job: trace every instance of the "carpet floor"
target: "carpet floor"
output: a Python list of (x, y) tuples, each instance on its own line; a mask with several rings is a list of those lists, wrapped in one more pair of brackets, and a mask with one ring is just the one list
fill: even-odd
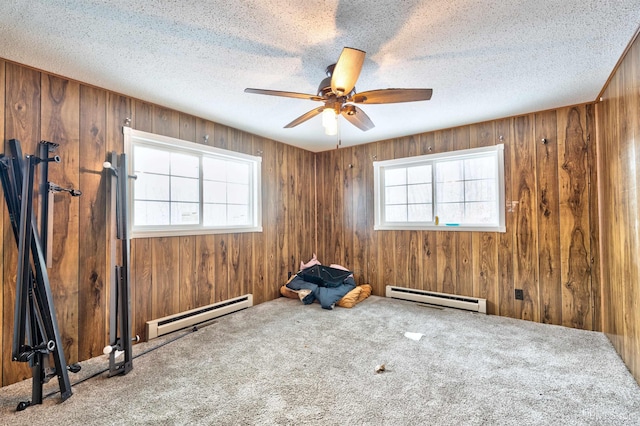
[[(30, 398), (31, 380), (0, 388), (0, 425), (106, 425), (110, 424), (187, 425), (631, 425), (640, 425), (640, 389), (604, 334), (424, 305), (373, 296), (351, 309), (324, 310), (317, 304), (304, 306), (297, 300), (281, 298), (215, 320), (212, 324), (195, 331), (185, 331), (134, 346), (134, 368), (128, 375), (109, 378), (101, 370), (109, 366), (105, 356), (82, 362), (82, 372), (70, 376), (72, 383), (96, 375), (74, 386), (72, 397), (61, 403), (57, 394), (47, 397), (42, 404), (16, 413), (17, 403)], [(56, 390), (55, 378), (45, 387), (45, 393)], [(385, 371), (374, 371), (383, 364)]]

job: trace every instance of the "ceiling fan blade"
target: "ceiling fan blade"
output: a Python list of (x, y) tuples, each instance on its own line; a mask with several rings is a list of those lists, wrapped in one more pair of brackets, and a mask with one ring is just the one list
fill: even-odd
[(296, 126), (306, 121), (315, 116), (320, 114), (325, 108), (326, 107), (322, 106), (307, 112), (294, 120), (288, 124), (283, 127), (286, 128), (291, 128)]
[(371, 129), (375, 127), (375, 126), (369, 117), (365, 114), (363, 110), (354, 105), (345, 105), (341, 110), (341, 115), (348, 121), (352, 124), (357, 127), (361, 130), (366, 131)]
[(315, 101), (323, 101), (323, 98), (315, 95), (299, 93), (295, 92), (281, 91), (260, 89), (250, 88), (246, 88), (243, 92), (248, 93), (267, 95), (285, 97), (304, 99), (307, 99)]
[(339, 96), (347, 95), (352, 91), (359, 76), (365, 57), (366, 53), (361, 50), (345, 47), (342, 52), (332, 72), (331, 85), (333, 93)]
[(346, 101), (351, 102), (365, 104), (376, 104), (395, 103), (421, 101), (430, 100), (432, 96), (432, 89), (405, 89), (392, 88), (386, 89), (375, 90), (357, 93)]

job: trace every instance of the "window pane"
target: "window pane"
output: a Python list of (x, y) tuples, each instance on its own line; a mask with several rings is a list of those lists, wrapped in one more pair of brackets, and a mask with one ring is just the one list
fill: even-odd
[(442, 182), (459, 181), (464, 178), (463, 171), (463, 167), (464, 163), (463, 160), (454, 160), (452, 161), (443, 161), (436, 163), (436, 182)]
[(132, 226), (131, 238), (182, 235), (194, 235), (219, 232), (258, 232), (262, 231), (261, 216), (262, 203), (256, 203), (260, 198), (261, 158), (236, 152), (140, 131), (125, 126), (123, 130), (126, 155), (130, 157), (130, 173), (137, 174), (137, 179), (127, 179), (133, 200), (130, 210)]
[(410, 184), (426, 183), (430, 183), (432, 179), (432, 165), (421, 165), (407, 168), (407, 183)]
[(227, 187), (226, 183), (209, 181), (203, 181), (203, 197), (205, 203), (226, 203), (227, 199)]
[(441, 183), (437, 185), (437, 203), (459, 202), (463, 202), (465, 198), (464, 197), (464, 181), (455, 182)]
[(170, 202), (135, 201), (134, 218), (134, 226), (159, 225), (170, 225)]
[(227, 209), (228, 215), (228, 221), (229, 225), (244, 225), (249, 223), (249, 213), (248, 206), (244, 205), (228, 205)]
[(228, 162), (227, 167), (227, 181), (235, 183), (242, 183), (248, 186), (250, 176), (250, 172), (249, 165), (245, 163)]
[(432, 204), (410, 204), (408, 207), (408, 222), (428, 222), (432, 221)]
[(464, 220), (465, 207), (464, 203), (439, 203), (437, 207), (438, 212), (439, 220), (441, 224), (452, 223), (462, 223)]
[(228, 188), (227, 201), (230, 204), (236, 204), (249, 205), (249, 189), (248, 185), (236, 184), (228, 184)]
[(227, 161), (220, 159), (208, 157), (203, 157), (203, 177), (204, 179), (220, 181), (226, 181), (227, 171)]
[(496, 184), (494, 180), (477, 180), (473, 181), (469, 181), (465, 182), (465, 199), (467, 202), (474, 201), (492, 201), (496, 199)]
[(402, 222), (407, 221), (407, 205), (386, 205), (385, 208), (385, 220), (391, 222)]
[(143, 171), (148, 173), (169, 174), (170, 172), (170, 154), (169, 152), (142, 146), (134, 146), (134, 172), (137, 173)]
[[(504, 145), (500, 145), (421, 156), (387, 160), (374, 163), (374, 180), (380, 184), (375, 193), (375, 229), (422, 229), (447, 230), (446, 225), (459, 225), (458, 231), (463, 229), (473, 231), (487, 229), (504, 232), (505, 228), (503, 211), (504, 207), (503, 153)], [(437, 226), (434, 222), (437, 216), (439, 220)], [(403, 222), (409, 226), (403, 228)]]
[(494, 156), (483, 156), (483, 157), (468, 159), (464, 160), (464, 171), (466, 180), (481, 179), (495, 179), (496, 173), (496, 162)]
[(408, 203), (430, 203), (432, 200), (432, 190), (430, 184), (422, 184), (418, 185), (411, 185), (407, 187)]
[(475, 203), (466, 203), (465, 218), (466, 222), (470, 223), (487, 224), (492, 224), (497, 223), (497, 219), (498, 215), (496, 209), (496, 202), (475, 202)]
[(396, 168), (394, 169), (385, 169), (385, 186), (400, 185), (404, 185), (407, 183), (406, 176), (406, 168)]
[(199, 203), (171, 203), (171, 224), (175, 225), (188, 224), (199, 224)]
[(177, 177), (171, 177), (171, 201), (182, 201), (199, 202), (199, 180), (197, 179)]
[(143, 173), (138, 173), (137, 177), (134, 181), (134, 196), (135, 200), (161, 200), (170, 201), (170, 193), (169, 176)]
[(407, 190), (406, 186), (395, 186), (393, 187), (389, 187), (385, 188), (385, 204), (389, 205), (390, 204), (407, 204)]
[(199, 158), (195, 156), (181, 153), (171, 153), (171, 174), (174, 176), (182, 176), (195, 178), (199, 178)]
[(226, 204), (204, 204), (203, 220), (204, 226), (227, 226), (227, 219)]

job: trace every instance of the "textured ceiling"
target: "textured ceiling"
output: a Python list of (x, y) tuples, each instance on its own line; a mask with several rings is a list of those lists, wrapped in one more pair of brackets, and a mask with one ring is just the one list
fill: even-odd
[(290, 130), (282, 127), (303, 113), (321, 105), (314, 101), (246, 94), (244, 88), (249, 87), (315, 94), (326, 67), (336, 61), (344, 45), (368, 52), (356, 89), (362, 91), (393, 87), (434, 89), (431, 101), (400, 104), (361, 106), (377, 127), (364, 133), (339, 118), (343, 147), (595, 100), (640, 23), (640, 0), (347, 0), (274, 0), (270, 1), (186, 0), (10, 0), (0, 6), (0, 57), (178, 110), (313, 151), (335, 148), (337, 136), (325, 136), (318, 116)]

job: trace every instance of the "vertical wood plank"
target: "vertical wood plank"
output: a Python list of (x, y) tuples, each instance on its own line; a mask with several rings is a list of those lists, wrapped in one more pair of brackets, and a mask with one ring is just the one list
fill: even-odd
[[(437, 287), (436, 291), (454, 294), (456, 290), (457, 282), (458, 255), (457, 250), (457, 232), (451, 231), (436, 231), (437, 269)], [(447, 152), (453, 150), (453, 129), (439, 131), (435, 133), (433, 153)]]
[[(437, 291), (438, 287), (438, 264), (437, 257), (438, 253), (437, 246), (437, 232), (431, 231), (424, 231), (420, 233), (421, 239), (420, 243), (422, 256), (420, 263), (421, 267), (421, 284), (420, 288), (424, 290)], [(420, 154), (423, 155), (434, 153), (435, 145), (435, 132), (420, 135)]]
[(288, 234), (286, 243), (287, 249), (284, 254), (286, 258), (286, 273), (285, 277), (290, 273), (295, 273), (297, 269), (296, 260), (300, 255), (300, 251), (304, 248), (304, 236), (308, 231), (304, 229), (304, 223), (302, 219), (300, 202), (301, 200), (298, 195), (296, 180), (301, 178), (300, 170), (298, 166), (297, 149), (291, 146), (286, 146), (285, 153), (285, 160), (287, 165), (286, 176), (286, 190), (287, 208), (286, 215)]
[(368, 232), (373, 232), (373, 229), (367, 228), (367, 219), (368, 215), (373, 215), (373, 212), (368, 211), (366, 198), (367, 194), (365, 183), (366, 175), (366, 168), (370, 166), (366, 158), (366, 148), (360, 147), (353, 147), (351, 150), (351, 175), (350, 173), (352, 198), (351, 213), (353, 228), (352, 238), (353, 256), (353, 270), (356, 283), (361, 284), (366, 283), (366, 273), (368, 254), (368, 245), (366, 241), (366, 236)]
[[(395, 279), (392, 284), (405, 287), (412, 285), (409, 280), (409, 270), (411, 261), (416, 262), (414, 252), (412, 260), (410, 233), (408, 230), (399, 230), (392, 233), (393, 235), (395, 252), (394, 253), (393, 263), (395, 271)], [(394, 139), (391, 143), (393, 147), (393, 158), (395, 159), (408, 157), (409, 143), (412, 138), (406, 138)]]
[[(487, 314), (496, 314), (498, 310), (497, 306), (498, 302), (498, 278), (497, 274), (498, 266), (498, 234), (487, 232), (473, 232), (471, 245), (472, 249), (472, 254), (471, 258), (473, 275), (473, 296), (487, 299)], [(495, 145), (497, 140), (494, 121), (471, 126), (470, 133), (470, 148), (489, 146)], [(504, 205), (499, 208), (505, 209)]]
[(562, 324), (570, 327), (592, 329), (591, 272), (588, 191), (588, 147), (586, 137), (586, 118), (584, 108), (574, 107), (559, 110), (559, 127), (563, 142), (558, 146), (559, 161), (562, 165), (559, 174), (559, 184), (561, 196), (560, 208), (561, 212), (561, 236), (558, 248), (562, 251)]
[(262, 179), (264, 191), (262, 200), (263, 208), (263, 224), (264, 244), (261, 249), (264, 253), (264, 285), (262, 289), (261, 300), (272, 300), (272, 287), (279, 287), (286, 282), (286, 276), (279, 275), (278, 262), (278, 248), (276, 218), (278, 214), (279, 204), (277, 200), (277, 190), (278, 184), (277, 167), (277, 144), (270, 140), (263, 140), (262, 153), (263, 160), (262, 165)]
[(315, 189), (315, 214), (316, 250), (313, 251), (322, 259), (326, 250), (326, 238), (327, 232), (325, 227), (326, 203), (325, 189), (327, 185), (325, 185), (325, 170), (327, 161), (325, 152), (315, 154), (315, 180), (316, 184)]
[(344, 189), (344, 182), (342, 155), (343, 151), (337, 150), (333, 150), (331, 164), (332, 165), (331, 184), (330, 188), (332, 196), (331, 201), (331, 210), (332, 224), (330, 258), (321, 260), (326, 263), (349, 263), (345, 256), (345, 248), (344, 233), (345, 228), (343, 211)]
[(142, 131), (149, 132), (153, 132), (153, 105), (145, 102), (136, 100), (133, 106), (133, 112), (134, 118), (132, 124), (132, 128)]
[(516, 302), (516, 314), (518, 318), (535, 321), (539, 319), (538, 302), (539, 298), (537, 272), (537, 255), (536, 216), (535, 211), (536, 189), (535, 148), (533, 140), (533, 116), (521, 116), (515, 118), (514, 149), (514, 166), (513, 171), (514, 197), (517, 202), (515, 239), (514, 252), (514, 275), (517, 286), (523, 290), (524, 300)]
[(152, 279), (152, 319), (155, 319), (174, 314), (180, 312), (180, 303), (179, 286), (180, 272), (179, 265), (169, 261), (171, 259), (179, 259), (179, 252), (180, 242), (179, 237), (162, 237), (151, 239)]
[[(78, 361), (78, 269), (79, 247), (79, 199), (64, 193), (54, 194), (54, 203), (48, 207), (53, 210), (53, 223), (48, 224), (53, 228), (52, 255), (52, 268), (48, 271), (65, 355), (70, 364)], [(79, 150), (79, 84), (48, 75), (42, 75), (41, 118), (41, 139), (60, 144), (55, 153), (61, 157), (61, 164), (52, 163), (49, 168), (49, 180), (65, 188), (79, 188), (79, 168), (78, 164)]]
[(540, 296), (540, 321), (544, 323), (557, 324), (562, 324), (562, 302), (560, 260), (560, 219), (561, 215), (558, 191), (558, 154), (560, 143), (557, 133), (556, 111), (546, 111), (535, 115), (535, 148), (536, 152), (537, 182), (538, 260)]
[[(266, 191), (268, 187), (262, 181), (262, 198), (261, 202), (262, 208), (262, 232), (255, 233), (253, 240), (253, 246), (251, 250), (251, 255), (253, 263), (253, 273), (250, 285), (250, 292), (253, 294), (254, 304), (262, 303), (265, 299), (265, 289), (267, 281), (271, 282), (272, 277), (267, 275), (266, 269), (267, 257), (265, 252), (266, 238), (266, 234), (268, 226), (265, 220), (267, 213), (267, 202), (265, 198), (267, 195)], [(263, 177), (265, 173), (264, 170), (265, 164), (264, 160), (265, 156), (265, 146), (264, 139), (256, 136), (252, 138), (253, 148), (254, 154), (262, 158), (262, 162), (261, 167)], [(279, 279), (275, 279), (274, 284), (280, 286), (286, 283)]]
[[(240, 273), (239, 277), (240, 283), (239, 292), (241, 296), (252, 292), (252, 284), (251, 282), (254, 276), (254, 262), (252, 258), (252, 251), (254, 247), (254, 237), (256, 233), (250, 232), (252, 233), (244, 233), (240, 234), (239, 258), (239, 265)], [(239, 152), (251, 155), (255, 155), (253, 148), (253, 137), (249, 134), (245, 132), (239, 132), (239, 141), (238, 148)], [(273, 286), (278, 290), (277, 286)]]
[(596, 129), (595, 106), (592, 104), (585, 105), (586, 115), (586, 120), (588, 153), (589, 177), (588, 193), (590, 241), (591, 282), (592, 308), (593, 313), (592, 324), (593, 331), (602, 331), (601, 286), (601, 276), (600, 253), (599, 237), (600, 233), (598, 215), (598, 208), (599, 204), (598, 193), (598, 184)]
[[(180, 312), (180, 290), (181, 266), (180, 262), (168, 262), (169, 259), (180, 259), (180, 237), (155, 238), (151, 239), (152, 271), (152, 311), (154, 319)], [(179, 138), (180, 132), (180, 114), (176, 111), (154, 105), (152, 109), (152, 132), (165, 136)], [(190, 261), (194, 260), (191, 255)]]
[(180, 132), (180, 114), (176, 111), (154, 105), (152, 111), (152, 133), (170, 137), (179, 138)]
[(196, 129), (197, 131), (196, 121), (195, 117), (183, 113), (179, 113), (179, 139), (195, 143), (202, 143), (205, 141), (196, 139)]
[[(184, 236), (179, 239), (179, 258), (180, 270), (179, 289), (180, 311), (190, 310), (205, 304), (199, 298), (197, 275), (198, 268), (197, 263), (197, 253), (196, 251), (198, 236)], [(182, 140), (195, 143), (204, 142), (196, 139), (196, 118), (180, 112), (179, 116), (179, 126), (178, 137)]]
[[(289, 268), (289, 261), (288, 256), (289, 252), (288, 241), (289, 224), (287, 220), (287, 215), (289, 214), (288, 193), (288, 162), (287, 149), (285, 145), (277, 144), (275, 149), (276, 163), (275, 171), (276, 173), (276, 183), (274, 196), (276, 200), (275, 225), (276, 231), (276, 256), (277, 268), (274, 276), (280, 283), (287, 279)], [(277, 291), (276, 286), (268, 286), (268, 300), (277, 296)]]
[[(195, 250), (194, 259), (196, 263), (195, 280), (192, 297), (196, 306), (203, 306), (217, 302), (216, 295), (216, 285), (219, 284), (216, 275), (216, 241), (213, 235), (199, 235), (194, 237), (195, 241)], [(210, 121), (198, 118), (192, 122), (189, 116), (183, 115), (179, 116), (181, 121), (180, 137), (193, 142), (213, 146), (214, 144), (215, 124)], [(224, 285), (226, 289), (226, 281)]]
[(496, 132), (499, 142), (504, 143), (504, 172), (506, 211), (505, 211), (506, 233), (499, 233), (498, 250), (498, 291), (497, 314), (503, 316), (516, 317), (515, 308), (514, 291), (515, 285), (513, 252), (514, 246), (514, 237), (516, 229), (516, 216), (517, 206), (513, 189), (513, 178), (512, 170), (515, 166), (513, 144), (514, 137), (513, 132), (514, 119), (505, 119), (496, 122)]
[(352, 148), (342, 148), (335, 152), (340, 154), (339, 161), (341, 165), (342, 175), (341, 189), (342, 189), (341, 199), (338, 203), (342, 205), (341, 209), (336, 208), (336, 212), (342, 215), (342, 225), (340, 233), (342, 234), (343, 249), (342, 258), (330, 261), (326, 263), (338, 263), (350, 270), (354, 270), (355, 257), (353, 236), (355, 232), (354, 219), (353, 215), (354, 207), (354, 194), (353, 165), (354, 161)]
[[(378, 295), (384, 295), (386, 286), (389, 285), (396, 285), (396, 278), (394, 261), (396, 256), (395, 240), (393, 231), (383, 230), (377, 232), (377, 263), (378, 269), (377, 274), (377, 278), (374, 289), (374, 293)], [(379, 162), (393, 158), (393, 144), (387, 141), (377, 142), (377, 158)]]
[(367, 213), (365, 223), (366, 229), (363, 236), (364, 244), (366, 244), (365, 259), (366, 268), (363, 277), (363, 282), (371, 285), (373, 293), (377, 295), (385, 294), (379, 290), (382, 284), (378, 282), (378, 272), (380, 267), (377, 261), (377, 253), (379, 235), (385, 231), (374, 231), (374, 225), (375, 221), (374, 214), (374, 193), (369, 188), (374, 188), (374, 178), (373, 162), (378, 160), (378, 143), (371, 143), (364, 146), (364, 175), (363, 182), (365, 190), (365, 201)]
[[(304, 232), (303, 246), (300, 252), (313, 253), (316, 251), (316, 222), (315, 201), (316, 193), (315, 164), (315, 154), (308, 151), (298, 150), (300, 158), (300, 172), (301, 182), (307, 182), (307, 185), (300, 185), (300, 182), (297, 183), (298, 191), (300, 195), (300, 200), (299, 204), (302, 216), (302, 220)], [(296, 257), (296, 263), (293, 267), (293, 271), (297, 270), (297, 262), (299, 262)]]
[[(453, 232), (452, 237), (455, 241), (457, 256), (457, 265), (455, 285), (455, 289), (454, 294), (464, 295), (469, 296), (473, 296), (473, 266), (471, 261), (472, 249), (472, 240), (470, 232)], [(470, 126), (464, 126), (453, 129), (453, 150), (464, 150), (470, 147)]]
[(107, 287), (106, 276), (106, 264), (107, 254), (104, 239), (106, 232), (106, 180), (102, 178), (102, 164), (105, 160), (106, 102), (106, 93), (102, 90), (82, 85), (80, 89), (80, 145), (79, 149), (80, 169), (80, 187), (84, 194), (79, 198), (80, 210), (80, 222), (81, 236), (80, 240), (79, 279), (79, 359), (87, 359), (101, 354), (105, 344), (107, 315), (106, 292)]
[[(37, 148), (40, 132), (40, 73), (12, 63), (5, 63), (5, 77), (6, 81), (5, 96), (5, 152), (7, 152), (7, 140), (16, 139), (20, 141), (24, 155), (37, 153)], [(3, 371), (3, 386), (22, 380), (31, 376), (30, 370), (26, 364), (13, 362), (11, 358), (11, 349), (13, 332), (15, 301), (15, 293), (17, 269), (17, 244), (8, 217), (5, 215), (4, 234), (4, 258), (3, 277), (5, 285), (3, 291), (3, 302), (4, 322), (2, 363)]]
[(153, 294), (152, 290), (153, 272), (152, 243), (150, 238), (138, 238), (133, 241), (131, 253), (132, 262), (135, 266), (130, 273), (136, 286), (133, 294), (132, 303), (135, 306), (133, 320), (134, 334), (140, 336), (142, 340), (147, 340), (146, 329), (146, 322), (155, 318), (152, 309), (152, 300)]
[(196, 280), (197, 267), (196, 250), (196, 236), (184, 236), (177, 237), (178, 241), (179, 268), (178, 269), (179, 277), (177, 281), (178, 285), (173, 284), (173, 286), (178, 287), (179, 308), (179, 312), (193, 309), (202, 305), (198, 299), (198, 283)]
[[(146, 321), (154, 319), (152, 308), (152, 300), (153, 296), (152, 289), (153, 272), (152, 267), (152, 247), (150, 238), (132, 239), (131, 246), (131, 254), (132, 264), (130, 274), (132, 278), (132, 309), (134, 333), (140, 336), (143, 340), (147, 340), (146, 331)], [(152, 132), (153, 128), (153, 121), (152, 117), (153, 109), (152, 105), (139, 101), (132, 101), (132, 127), (141, 131)]]
[(204, 306), (215, 302), (215, 241), (213, 235), (204, 235), (196, 238), (196, 246), (195, 250), (197, 258), (196, 280), (197, 285), (195, 288), (195, 302), (197, 306)]
[[(423, 256), (422, 249), (422, 232), (412, 230), (407, 232), (408, 256), (408, 269), (406, 279), (408, 285), (417, 288), (422, 288), (423, 284), (422, 279), (422, 260)], [(405, 138), (406, 144), (405, 156), (412, 157), (422, 155), (422, 145), (420, 135), (413, 135)]]

